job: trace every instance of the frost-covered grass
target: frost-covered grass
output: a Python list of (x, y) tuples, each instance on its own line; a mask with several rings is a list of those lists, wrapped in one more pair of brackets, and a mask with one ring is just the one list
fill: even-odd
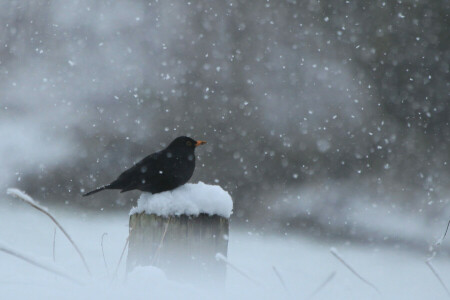
[[(192, 287), (187, 284), (168, 280), (160, 270), (153, 268), (141, 268), (136, 270), (125, 280), (124, 265), (120, 266), (117, 280), (111, 283), (111, 276), (115, 268), (128, 234), (128, 214), (110, 214), (102, 212), (84, 212), (75, 210), (53, 211), (49, 208), (80, 247), (94, 275), (89, 278), (76, 252), (59, 231), (56, 236), (56, 265), (85, 284), (79, 285), (33, 266), (7, 254), (0, 252), (0, 298), (5, 299), (156, 299), (204, 299), (208, 298), (229, 299), (278, 299), (282, 298), (307, 299), (335, 271), (335, 276), (315, 295), (315, 299), (446, 299), (446, 293), (425, 263), (425, 254), (410, 253), (389, 248), (370, 248), (342, 242), (324, 243), (301, 236), (265, 236), (231, 225), (228, 261), (254, 280), (250, 280), (229, 267), (226, 290), (213, 290), (203, 287)], [(44, 215), (24, 204), (10, 201), (6, 196), (0, 205), (0, 240), (23, 253), (34, 257), (41, 262), (52, 264), (54, 224)], [(382, 296), (361, 281), (330, 253), (330, 247), (335, 247), (339, 253), (359, 274), (379, 288)], [(450, 283), (450, 262), (439, 255), (433, 259), (433, 265), (445, 283)], [(109, 266), (109, 275), (102, 260), (101, 237), (104, 232), (109, 233), (104, 238), (105, 257)], [(281, 284), (280, 276), (286, 287)]]

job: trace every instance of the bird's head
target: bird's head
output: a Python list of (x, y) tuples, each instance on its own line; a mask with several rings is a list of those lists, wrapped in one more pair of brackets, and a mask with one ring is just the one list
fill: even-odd
[(169, 147), (172, 148), (181, 148), (194, 149), (198, 146), (206, 144), (206, 142), (205, 141), (197, 140), (197, 141), (189, 137), (183, 136), (179, 136), (181, 137), (178, 137), (170, 143)]

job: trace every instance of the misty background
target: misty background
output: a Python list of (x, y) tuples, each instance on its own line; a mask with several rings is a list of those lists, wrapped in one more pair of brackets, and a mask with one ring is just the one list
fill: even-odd
[(321, 238), (340, 238), (375, 243), (403, 243), (423, 250), (427, 248), (424, 241), (442, 233), (450, 217), (450, 156), (449, 21), (450, 3), (445, 1), (275, 1), (0, 1), (0, 191), (13, 186), (24, 190), (44, 204), (86, 210), (120, 210), (126, 213), (135, 204), (140, 192), (103, 192), (89, 198), (81, 198), (83, 192), (110, 182), (124, 170), (147, 155), (161, 149), (177, 136), (186, 135), (209, 142), (197, 150), (197, 168), (191, 181), (219, 185), (231, 193), (234, 201), (233, 224), (249, 224), (260, 230), (275, 230), (285, 233), (299, 230)]

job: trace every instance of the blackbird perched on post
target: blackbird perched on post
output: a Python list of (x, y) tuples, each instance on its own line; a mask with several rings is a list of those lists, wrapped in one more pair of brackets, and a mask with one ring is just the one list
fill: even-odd
[(192, 177), (195, 167), (195, 156), (194, 151), (196, 147), (207, 143), (203, 141), (197, 141), (185, 136), (180, 136), (170, 143), (168, 147), (158, 152), (149, 155), (134, 165), (134, 166), (120, 174), (118, 178), (109, 184), (98, 188), (83, 195), (87, 196), (106, 189), (118, 189), (124, 192), (136, 189), (154, 194), (166, 191), (172, 190), (186, 183)]

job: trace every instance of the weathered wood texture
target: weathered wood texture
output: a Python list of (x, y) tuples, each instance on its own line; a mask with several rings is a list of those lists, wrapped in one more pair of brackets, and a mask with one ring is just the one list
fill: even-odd
[(217, 215), (211, 216), (203, 213), (197, 216), (188, 216), (184, 215), (178, 216), (163, 217), (152, 214), (141, 213), (130, 216), (130, 231), (127, 264), (127, 272), (131, 271), (137, 266), (145, 266), (152, 265), (162, 269), (170, 279), (189, 281), (194, 283), (198, 281), (204, 284), (216, 282), (224, 282), (226, 274), (226, 267), (224, 263), (215, 259), (216, 252), (227, 256), (229, 224), (228, 219)]

